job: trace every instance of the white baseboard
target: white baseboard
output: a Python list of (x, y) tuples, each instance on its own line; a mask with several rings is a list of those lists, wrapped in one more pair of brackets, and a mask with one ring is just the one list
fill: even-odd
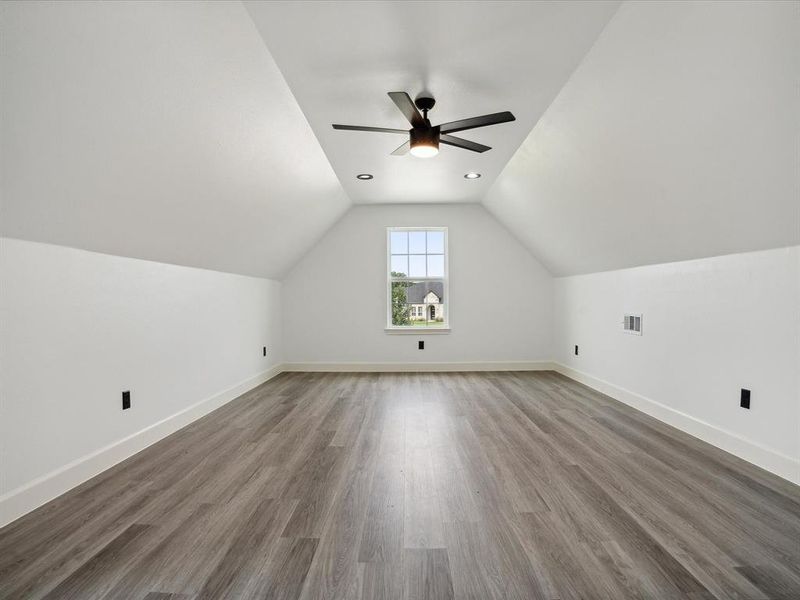
[(277, 375), (285, 371), (328, 372), (455, 372), (478, 371), (525, 371), (554, 370), (698, 438), (752, 463), (794, 483), (800, 484), (800, 461), (787, 456), (645, 397), (557, 362), (545, 361), (523, 361), (481, 362), (410, 363), (319, 362), (279, 364), (222, 392), (218, 393), (125, 438), (70, 463), (0, 497), (0, 527), (5, 525), (111, 467)]
[(554, 363), (547, 361), (480, 361), (478, 362), (411, 362), (407, 363), (397, 362), (307, 362), (285, 363), (282, 370), (293, 372), (457, 372), (480, 371), (527, 371), (554, 370)]
[(279, 364), (228, 389), (203, 400), (112, 444), (71, 462), (20, 487), (0, 496), (0, 527), (5, 525), (126, 459), (147, 447), (265, 382), (283, 371), (283, 366)]
[(561, 374), (624, 403), (682, 431), (700, 439), (796, 484), (800, 484), (800, 460), (794, 459), (726, 430), (669, 407), (656, 401), (555, 361), (552, 368)]

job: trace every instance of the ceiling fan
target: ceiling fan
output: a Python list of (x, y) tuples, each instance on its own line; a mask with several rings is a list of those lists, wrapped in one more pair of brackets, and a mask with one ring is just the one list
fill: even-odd
[(407, 92), (387, 92), (390, 97), (413, 127), (409, 130), (399, 129), (333, 124), (333, 129), (403, 134), (409, 136), (409, 140), (393, 151), (391, 155), (404, 155), (409, 152), (415, 156), (423, 158), (435, 156), (439, 152), (439, 143), (481, 153), (491, 149), (487, 146), (451, 135), (451, 133), (513, 121), (515, 117), (511, 112), (505, 111), (432, 126), (427, 116), (428, 112), (435, 104), (435, 99), (427, 96), (418, 97), (413, 103)]

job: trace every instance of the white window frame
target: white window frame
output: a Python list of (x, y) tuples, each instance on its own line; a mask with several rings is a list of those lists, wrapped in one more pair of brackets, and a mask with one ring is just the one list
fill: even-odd
[[(391, 334), (413, 334), (417, 335), (446, 334), (451, 331), (450, 313), (452, 305), (449, 290), (449, 250), (448, 227), (418, 226), (416, 227), (386, 227), (386, 323), (385, 332)], [(444, 277), (422, 277), (406, 278), (415, 281), (442, 281), (444, 298), (445, 314), (445, 320), (441, 326), (422, 327), (418, 326), (396, 326), (392, 324), (391, 301), (391, 285), (393, 280), (403, 280), (391, 277), (391, 233), (400, 231), (441, 231), (444, 235)]]

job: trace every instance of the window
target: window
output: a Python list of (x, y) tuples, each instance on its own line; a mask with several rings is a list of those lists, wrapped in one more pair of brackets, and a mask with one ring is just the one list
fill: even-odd
[(387, 228), (388, 255), (387, 260), (387, 329), (417, 331), (421, 328), (447, 330), (448, 323), (447, 236), (447, 228)]

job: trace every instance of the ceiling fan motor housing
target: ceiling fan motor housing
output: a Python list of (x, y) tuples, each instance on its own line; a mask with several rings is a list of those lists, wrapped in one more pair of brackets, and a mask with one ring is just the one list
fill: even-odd
[(436, 102), (434, 98), (426, 96), (420, 96), (415, 99), (415, 104), (418, 109), (422, 111), (427, 111), (431, 110), (434, 106)]

